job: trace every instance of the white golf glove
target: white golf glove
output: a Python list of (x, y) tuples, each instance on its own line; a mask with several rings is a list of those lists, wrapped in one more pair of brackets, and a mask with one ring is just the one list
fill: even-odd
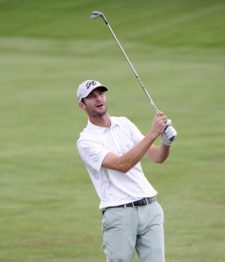
[(172, 123), (170, 119), (168, 119), (167, 122), (167, 126), (163, 133), (161, 135), (161, 142), (166, 145), (171, 145), (174, 140), (176, 139), (177, 133), (175, 129), (174, 127), (173, 129)]

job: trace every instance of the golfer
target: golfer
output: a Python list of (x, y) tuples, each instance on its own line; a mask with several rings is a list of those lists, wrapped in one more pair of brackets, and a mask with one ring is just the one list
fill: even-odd
[[(100, 200), (100, 207), (102, 214), (103, 248), (106, 255), (107, 262), (131, 262), (136, 249), (141, 262), (164, 262), (164, 230), (163, 228), (164, 218), (162, 209), (156, 198), (157, 192), (145, 177), (140, 162), (145, 155), (155, 163), (163, 163), (169, 155), (171, 142), (165, 135), (164, 131), (167, 125), (167, 117), (161, 112), (156, 113), (148, 133), (144, 136), (132, 122), (128, 118), (111, 116), (107, 112), (107, 105), (105, 92), (109, 89), (96, 80), (87, 80), (79, 85), (77, 92), (77, 97), (80, 108), (86, 112), (88, 117), (88, 122), (86, 127), (81, 133), (77, 143), (78, 151), (86, 167)], [(160, 146), (154, 145), (154, 141), (160, 136), (162, 142)]]

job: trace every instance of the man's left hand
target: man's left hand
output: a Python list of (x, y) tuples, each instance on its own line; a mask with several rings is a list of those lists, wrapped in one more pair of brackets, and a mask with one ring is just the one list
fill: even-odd
[(170, 119), (168, 119), (167, 122), (167, 126), (166, 128), (161, 135), (161, 139), (162, 143), (169, 146), (170, 145), (171, 145), (174, 140), (175, 140), (177, 135), (177, 131), (175, 129), (172, 125), (172, 123)]

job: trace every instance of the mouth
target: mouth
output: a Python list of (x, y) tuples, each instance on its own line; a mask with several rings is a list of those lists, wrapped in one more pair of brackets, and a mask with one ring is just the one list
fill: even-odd
[(100, 104), (95, 107), (99, 108), (103, 108), (104, 106), (104, 104)]

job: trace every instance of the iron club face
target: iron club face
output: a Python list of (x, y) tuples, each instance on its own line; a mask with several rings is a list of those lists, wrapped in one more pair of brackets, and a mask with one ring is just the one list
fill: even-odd
[(92, 11), (90, 17), (91, 19), (95, 19), (101, 17), (102, 17), (102, 18), (107, 25), (108, 23), (108, 22), (106, 18), (102, 12), (96, 11)]
[(95, 19), (101, 16), (103, 16), (103, 13), (102, 13), (98, 11), (92, 11), (90, 17), (91, 19)]

